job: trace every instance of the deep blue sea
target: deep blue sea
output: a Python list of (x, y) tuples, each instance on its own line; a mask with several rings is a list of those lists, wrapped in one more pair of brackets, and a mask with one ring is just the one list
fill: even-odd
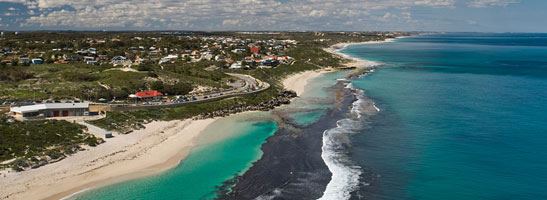
[(381, 112), (371, 116), (363, 131), (352, 135), (351, 157), (364, 171), (360, 188), (353, 196), (371, 199), (441, 199), (445, 200), (478, 199), (547, 199), (547, 34), (510, 34), (453, 33), (424, 35), (399, 39), (395, 42), (350, 46), (341, 52), (356, 57), (382, 63), (375, 72), (353, 81), (354, 87), (364, 90), (366, 96), (373, 100)]

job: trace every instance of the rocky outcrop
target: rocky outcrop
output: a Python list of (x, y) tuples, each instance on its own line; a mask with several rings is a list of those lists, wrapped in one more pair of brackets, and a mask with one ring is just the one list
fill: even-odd
[(234, 107), (207, 113), (203, 113), (199, 115), (194, 117), (193, 119), (202, 119), (218, 117), (222, 117), (242, 112), (249, 111), (268, 111), (273, 109), (284, 104), (289, 104), (292, 98), (297, 96), (296, 92), (287, 90), (283, 90), (275, 97), (269, 101), (261, 103), (257, 105), (248, 105), (234, 106)]

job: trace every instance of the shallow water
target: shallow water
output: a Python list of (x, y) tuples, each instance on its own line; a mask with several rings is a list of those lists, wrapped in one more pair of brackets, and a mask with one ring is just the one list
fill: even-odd
[[(197, 139), (198, 147), (194, 148), (189, 155), (176, 167), (158, 175), (125, 182), (86, 192), (81, 196), (76, 199), (207, 199), (214, 198), (218, 189), (224, 182), (243, 172), (262, 156), (260, 149), (261, 144), (277, 130), (276, 123), (263, 118), (263, 113), (250, 113), (230, 117), (219, 120), (206, 129), (204, 133)], [(261, 121), (253, 120), (257, 118)]]

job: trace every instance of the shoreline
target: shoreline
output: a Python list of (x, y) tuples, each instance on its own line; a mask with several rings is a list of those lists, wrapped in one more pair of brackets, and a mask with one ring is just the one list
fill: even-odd
[(176, 166), (187, 156), (195, 145), (195, 139), (211, 124), (220, 118), (196, 120), (191, 119), (168, 121), (155, 121), (145, 125), (145, 129), (138, 130), (128, 135), (119, 134), (105, 143), (70, 156), (61, 161), (38, 168), (21, 172), (6, 174), (6, 177), (0, 177), (0, 185), (3, 189), (0, 193), (0, 199), (58, 199), (67, 198), (85, 191), (125, 181), (161, 173)]
[[(3, 189), (0, 193), (0, 199), (65, 199), (93, 189), (117, 183), (160, 173), (172, 168), (179, 164), (190, 152), (195, 145), (195, 139), (211, 124), (221, 117), (196, 120), (191, 119), (168, 121), (155, 121), (145, 125), (145, 129), (138, 130), (128, 135), (119, 134), (105, 143), (70, 156), (60, 161), (39, 168), (16, 173), (10, 173), (0, 178), (0, 185)], [(331, 68), (305, 71), (285, 77), (282, 82), (285, 88), (294, 91), (299, 95), (303, 93), (310, 80), (336, 70)], [(332, 46), (324, 51), (352, 59), (353, 62), (343, 64), (349, 67), (371, 67), (379, 63), (354, 58), (338, 52), (340, 44), (344, 48), (350, 45), (362, 43), (340, 43)], [(51, 188), (57, 188), (53, 192)]]
[(382, 41), (377, 41), (355, 42), (347, 42), (337, 43), (327, 48), (323, 48), (323, 50), (327, 52), (332, 54), (337, 55), (350, 60), (350, 62), (343, 65), (346, 65), (346, 67), (353, 68), (374, 67), (382, 64), (377, 62), (358, 58), (339, 52), (341, 51), (352, 45), (369, 44), (376, 44), (394, 42), (398, 39), (405, 38), (411, 36), (398, 36), (400, 37), (392, 38), (388, 38)]
[(298, 97), (299, 96), (305, 92), (306, 86), (308, 85), (309, 81), (322, 75), (326, 73), (333, 72), (335, 71), (331, 68), (323, 68), (325, 69), (310, 70), (290, 75), (287, 77), (283, 79), (282, 83), (285, 89), (295, 91)]
[[(344, 68), (369, 68), (377, 66), (381, 64), (377, 62), (358, 58), (339, 52), (351, 45), (368, 44), (376, 44), (380, 43), (393, 42), (397, 39), (403, 38), (408, 36), (401, 36), (394, 38), (389, 38), (383, 41), (378, 41), (356, 42), (353, 43), (349, 42), (337, 43), (327, 48), (322, 49), (327, 52), (350, 60), (348, 63), (344, 63)], [(305, 87), (310, 80), (318, 77), (326, 73), (333, 72), (338, 69), (329, 67), (315, 70), (311, 70), (305, 71), (290, 75), (288, 77), (284, 78), (282, 82), (285, 89), (296, 91), (295, 92), (299, 95), (305, 91)]]

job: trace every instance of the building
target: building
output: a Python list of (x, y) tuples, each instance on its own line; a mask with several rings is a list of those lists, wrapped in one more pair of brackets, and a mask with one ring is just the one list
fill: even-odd
[(32, 64), (43, 64), (43, 60), (39, 58), (36, 58), (31, 60)]
[(163, 94), (161, 92), (154, 90), (150, 90), (152, 91), (145, 91), (137, 92), (134, 96), (142, 100), (156, 100), (160, 99)]
[(259, 47), (255, 46), (254, 46), (250, 48), (251, 53), (256, 54), (260, 53), (259, 52)]
[(32, 62), (31, 61), (29, 58), (25, 57), (21, 57), (19, 60), (20, 63), (25, 64)]
[(84, 60), (82, 61), (86, 62), (91, 61), (95, 61), (96, 59), (94, 57), (90, 56), (84, 56)]
[(114, 66), (119, 65), (131, 65), (132, 63), (133, 62), (129, 59), (123, 56), (118, 56), (114, 57), (111, 61)]
[(10, 110), (10, 115), (17, 119), (32, 118), (40, 118), (57, 117), (80, 116), (84, 116), (89, 114), (89, 103), (44, 103), (46, 104), (27, 105), (29, 106), (11, 107)]

